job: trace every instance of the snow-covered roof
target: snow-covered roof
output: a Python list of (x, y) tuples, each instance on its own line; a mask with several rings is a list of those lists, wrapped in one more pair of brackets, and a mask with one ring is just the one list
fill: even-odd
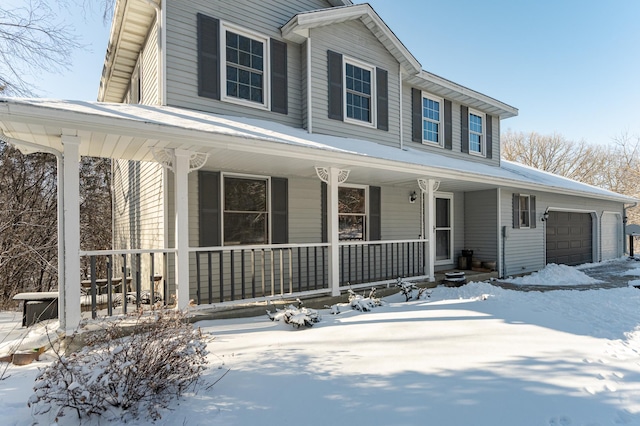
[(389, 170), (468, 182), (481, 182), (495, 186), (560, 193), (606, 199), (630, 203), (636, 199), (502, 159), (500, 166), (473, 161), (414, 148), (408, 143), (402, 148), (378, 144), (365, 140), (309, 133), (303, 129), (263, 120), (219, 115), (174, 107), (37, 99), (0, 98), (0, 128), (9, 137), (61, 150), (60, 135), (72, 130), (81, 138), (81, 154), (88, 155), (151, 161), (150, 146), (191, 149), (206, 152), (236, 150), (266, 155), (275, 153), (279, 156), (352, 165), (379, 171)]

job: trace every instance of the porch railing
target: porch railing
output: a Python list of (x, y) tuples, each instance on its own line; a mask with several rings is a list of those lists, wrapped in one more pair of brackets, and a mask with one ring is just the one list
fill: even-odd
[(113, 250), (85, 251), (81, 252), (81, 264), (83, 271), (83, 276), (81, 280), (81, 311), (91, 312), (91, 317), (95, 319), (99, 315), (111, 315), (125, 313), (132, 309), (154, 305), (159, 303), (165, 306), (173, 304), (174, 300), (170, 295), (175, 293), (175, 278), (171, 276), (169, 264), (174, 262), (175, 252), (174, 248), (164, 250)]
[(340, 261), (340, 283), (341, 287), (357, 284), (383, 281), (395, 279), (399, 277), (414, 277), (426, 275), (428, 240), (419, 239), (415, 240), (375, 241), (344, 241), (339, 243), (340, 251), (339, 257)]
[(328, 292), (328, 244), (279, 244), (277, 245), (268, 245), (200, 248), (191, 250), (195, 273), (191, 281), (195, 281), (195, 300), (197, 304), (227, 302), (296, 293), (315, 292)]

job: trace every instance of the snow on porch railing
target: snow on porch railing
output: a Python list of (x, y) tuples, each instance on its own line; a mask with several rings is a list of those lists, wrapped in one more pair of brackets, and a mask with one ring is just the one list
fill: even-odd
[(169, 263), (174, 261), (175, 249), (160, 249), (156, 250), (112, 250), (80, 251), (82, 269), (81, 292), (81, 311), (91, 311), (91, 317), (96, 318), (100, 312), (109, 316), (127, 312), (130, 306), (138, 308), (159, 303), (165, 306), (173, 304), (174, 300), (171, 294), (175, 294), (175, 279), (169, 276)]
[(189, 260), (193, 263), (190, 269), (195, 272), (195, 303), (199, 304), (228, 302), (297, 293), (324, 293), (328, 292), (328, 244), (278, 244), (272, 245), (238, 246), (195, 248), (189, 250), (193, 253)]
[(428, 239), (418, 239), (416, 240), (364, 241), (343, 241), (339, 243), (340, 249), (339, 259), (340, 263), (340, 285), (342, 286), (391, 280), (400, 277), (414, 277), (426, 275)]

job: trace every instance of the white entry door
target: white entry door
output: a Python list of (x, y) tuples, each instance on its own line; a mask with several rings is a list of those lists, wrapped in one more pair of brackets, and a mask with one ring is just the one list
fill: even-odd
[(453, 261), (453, 194), (444, 194), (438, 193), (435, 198), (435, 225), (434, 229), (435, 247), (435, 265), (451, 264)]

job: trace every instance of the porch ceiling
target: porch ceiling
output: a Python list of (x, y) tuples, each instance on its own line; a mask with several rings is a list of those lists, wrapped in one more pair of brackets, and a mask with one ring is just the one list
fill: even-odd
[(137, 105), (31, 99), (0, 99), (0, 129), (8, 138), (62, 151), (61, 135), (77, 136), (80, 141), (79, 151), (81, 155), (154, 162), (151, 148), (174, 148), (206, 153), (210, 156), (205, 168), (275, 176), (315, 177), (315, 166), (350, 169), (349, 182), (379, 185), (394, 185), (417, 188), (416, 178), (429, 178), (441, 181), (440, 190), (454, 192), (506, 187), (535, 191), (544, 191), (634, 203), (634, 199), (510, 162), (502, 161), (499, 167), (422, 151), (408, 147), (404, 148), (385, 146), (368, 141), (308, 133), (304, 130), (270, 122), (246, 118), (223, 116), (178, 108)]

